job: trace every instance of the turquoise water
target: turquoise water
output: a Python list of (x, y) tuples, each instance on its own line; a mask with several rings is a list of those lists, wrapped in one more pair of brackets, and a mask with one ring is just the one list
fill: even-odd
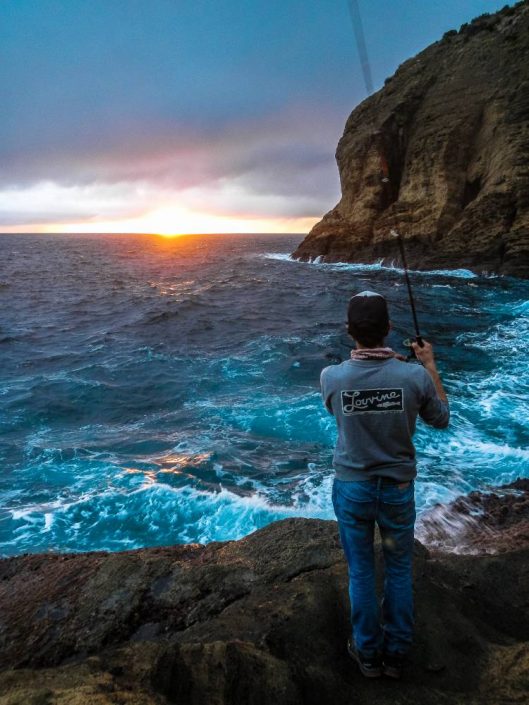
[[(145, 235), (0, 235), (0, 352), (2, 363), (0, 371), (0, 554), (7, 555), (50, 550), (117, 550), (153, 545), (238, 538), (274, 520), (291, 516), (333, 518), (330, 494), (334, 422), (321, 405), (318, 386), (320, 368), (348, 357), (350, 345), (344, 326), (346, 301), (352, 293), (370, 287), (388, 297), (394, 326), (389, 343), (396, 349), (413, 333), (402, 272), (388, 267), (294, 262), (288, 257), (302, 238), (291, 236), (191, 236), (171, 239)], [(452, 427), (442, 432), (419, 426), (416, 437), (419, 465), (417, 501), (419, 511), (468, 491), (529, 476), (529, 426), (526, 340), (529, 332), (529, 282), (507, 278), (478, 276), (464, 270), (412, 274), (419, 318), (425, 337), (433, 342), (452, 405)]]

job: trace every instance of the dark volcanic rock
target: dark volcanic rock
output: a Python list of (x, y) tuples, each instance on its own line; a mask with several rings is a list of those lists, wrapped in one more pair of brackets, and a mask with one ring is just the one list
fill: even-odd
[[(403, 64), (381, 90), (360, 104), (349, 117), (336, 154), (341, 179), (342, 197), (338, 205), (315, 226), (292, 256), (305, 260), (320, 256), (326, 261), (373, 262), (383, 258), (387, 263), (400, 260), (390, 229), (395, 228), (406, 238), (409, 265), (417, 269), (462, 267), (525, 277), (529, 275), (529, 0), (491, 16), (485, 15), (453, 32)], [(381, 154), (389, 167), (389, 187), (381, 182)]]
[[(348, 658), (344, 647), (348, 630), (347, 572), (334, 521), (291, 519), (272, 524), (239, 541), (145, 549), (120, 553), (50, 554), (26, 555), (0, 561), (0, 704), (5, 705), (109, 705), (114, 702), (135, 705), (178, 703), (185, 705), (344, 705), (351, 703), (375, 705), (453, 703), (526, 703), (529, 659), (529, 542), (501, 543), (496, 555), (431, 554), (420, 544), (416, 543), (415, 571), (417, 638), (409, 673), (404, 683), (367, 682)], [(492, 516), (483, 521), (494, 524), (497, 540), (503, 530), (528, 524), (526, 480), (500, 491), (496, 502), (491, 495), (470, 494), (470, 506), (493, 507)], [(464, 516), (469, 507), (461, 499)]]
[(529, 479), (519, 479), (512, 483), (498, 488), (492, 488), (490, 492), (472, 492), (468, 495), (460, 497), (448, 505), (438, 505), (421, 517), (417, 525), (416, 535), (431, 548), (438, 547), (445, 552), (450, 550), (461, 553), (494, 553), (529, 548)]

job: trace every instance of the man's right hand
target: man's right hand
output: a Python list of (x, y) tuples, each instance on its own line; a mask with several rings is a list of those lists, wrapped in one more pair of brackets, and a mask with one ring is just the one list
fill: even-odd
[(433, 350), (433, 348), (431, 344), (424, 340), (422, 348), (417, 342), (413, 342), (411, 346), (417, 358), (423, 365), (425, 367), (429, 369), (434, 369), (436, 368)]
[(432, 345), (426, 341), (423, 340), (423, 347), (419, 346), (416, 342), (412, 343), (412, 347), (418, 360), (422, 363), (424, 367), (430, 374), (433, 380), (438, 396), (443, 402), (448, 403), (447, 396), (436, 368)]

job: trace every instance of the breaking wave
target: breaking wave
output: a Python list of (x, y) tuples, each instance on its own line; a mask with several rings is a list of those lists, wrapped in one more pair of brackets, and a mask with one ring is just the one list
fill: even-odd
[[(335, 433), (334, 421), (321, 405), (318, 384), (321, 368), (347, 358), (351, 343), (345, 332), (345, 303), (355, 291), (371, 287), (388, 297), (393, 324), (389, 343), (398, 350), (413, 331), (402, 270), (380, 265), (302, 263), (289, 258), (300, 239), (292, 236), (203, 236), (169, 239), (147, 236), (3, 236), (0, 297), (5, 314), (0, 333), (4, 361), (0, 378), (0, 455), (3, 471), (0, 481), (0, 552), (5, 555), (51, 550), (115, 550), (142, 546), (238, 538), (272, 521), (293, 516), (333, 518), (330, 495), (333, 473), (331, 464)], [(529, 283), (503, 277), (482, 277), (463, 270), (411, 273), (422, 333), (433, 343), (451, 401), (452, 424), (442, 433), (419, 424), (416, 439), (418, 454), (417, 505), (419, 512), (471, 491), (529, 476), (529, 428), (526, 342), (529, 336)]]

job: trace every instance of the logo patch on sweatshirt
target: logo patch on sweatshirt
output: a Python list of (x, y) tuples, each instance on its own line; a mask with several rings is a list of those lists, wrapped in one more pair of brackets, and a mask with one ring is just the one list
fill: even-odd
[(403, 406), (404, 390), (401, 388), (390, 388), (387, 389), (343, 390), (341, 393), (342, 409), (344, 415), (352, 415), (362, 413), (377, 413), (402, 412), (404, 408)]

